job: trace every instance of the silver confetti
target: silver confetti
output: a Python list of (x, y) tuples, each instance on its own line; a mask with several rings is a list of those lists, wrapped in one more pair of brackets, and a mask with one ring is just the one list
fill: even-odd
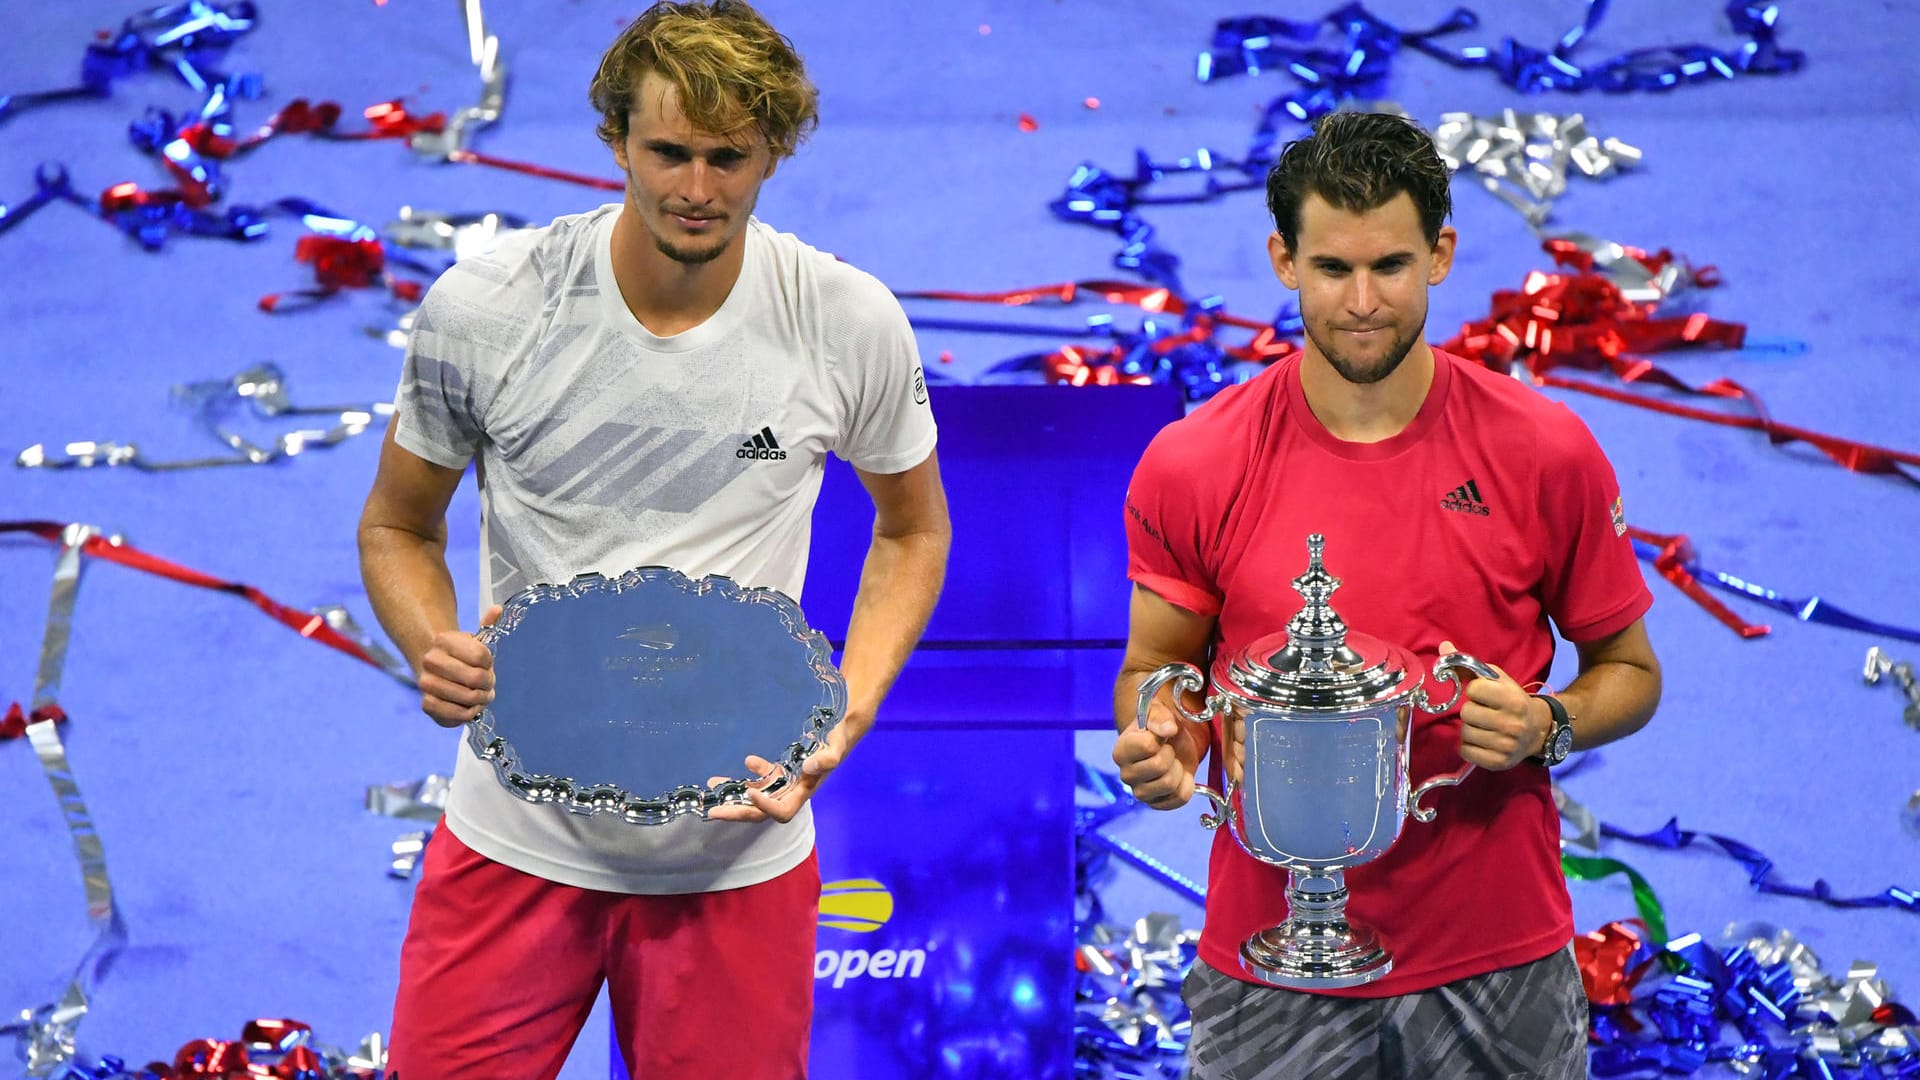
[[(1856, 1067), (1864, 1059), (1879, 1062), (1894, 1060), (1920, 1043), (1920, 1032), (1910, 1025), (1881, 1025), (1871, 1015), (1878, 1006), (1895, 999), (1887, 983), (1879, 977), (1877, 965), (1867, 961), (1855, 961), (1842, 979), (1825, 972), (1817, 956), (1790, 932), (1764, 923), (1730, 924), (1722, 934), (1723, 946), (1743, 946), (1763, 967), (1787, 963), (1801, 998), (1788, 1020), (1792, 1034), (1810, 1054), (1827, 1063)], [(1758, 1064), (1757, 1055), (1745, 1064)]]
[(445, 810), (450, 789), (450, 778), (439, 774), (430, 774), (420, 780), (380, 785), (369, 785), (366, 790), (366, 809), (385, 816), (433, 822), (437, 822)]
[(501, 57), (499, 39), (486, 31), (480, 0), (464, 0), (463, 8), (471, 58), (479, 72), (482, 84), (481, 96), (475, 104), (453, 113), (441, 133), (418, 132), (409, 137), (409, 145), (420, 157), (436, 160), (448, 160), (457, 152), (467, 149), (473, 131), (496, 122), (500, 117), (504, 106), (507, 69)]
[(1600, 139), (1589, 132), (1582, 114), (1521, 113), (1509, 108), (1497, 115), (1482, 117), (1463, 112), (1445, 113), (1433, 132), (1438, 153), (1451, 171), (1471, 168), (1483, 188), (1515, 208), (1536, 231), (1550, 218), (1554, 201), (1565, 193), (1570, 173), (1598, 180), (1641, 163), (1640, 150), (1614, 138)]
[[(1916, 681), (1912, 664), (1907, 661), (1893, 661), (1879, 646), (1869, 648), (1862, 675), (1865, 684), (1874, 685), (1889, 677), (1908, 699), (1902, 714), (1907, 726), (1920, 732), (1920, 682)], [(1916, 790), (1899, 813), (1902, 824), (1909, 833), (1920, 839), (1920, 790)]]
[(1864, 680), (1868, 685), (1875, 685), (1884, 677), (1890, 677), (1907, 698), (1907, 705), (1903, 713), (1903, 718), (1910, 728), (1920, 732), (1920, 683), (1916, 682), (1913, 666), (1908, 660), (1892, 661), (1883, 650), (1876, 646), (1869, 649), (1863, 674)]
[(343, 1060), (334, 1060), (330, 1054), (330, 1064), (336, 1069), (345, 1068), (351, 1070), (370, 1071), (378, 1075), (384, 1075), (388, 1055), (383, 1036), (377, 1031), (365, 1037), (356, 1051), (345, 1056)]
[(1563, 241), (1574, 245), (1592, 257), (1594, 272), (1605, 276), (1617, 286), (1626, 300), (1636, 303), (1651, 304), (1664, 303), (1695, 287), (1698, 281), (1693, 268), (1679, 257), (1670, 258), (1658, 273), (1651, 271), (1624, 245), (1577, 231), (1540, 234), (1541, 239)]
[(1598, 854), (1600, 846), (1600, 832), (1598, 818), (1590, 809), (1567, 794), (1557, 781), (1550, 781), (1552, 798), (1560, 816), (1575, 827), (1576, 835), (1562, 840), (1562, 846), (1574, 844)]
[(407, 880), (413, 876), (418, 860), (424, 849), (431, 830), (404, 833), (393, 841), (391, 848), (391, 858), (388, 875), (396, 879)]
[[(1103, 923), (1082, 931), (1081, 960), (1084, 967), (1081, 1009), (1098, 1009), (1099, 1022), (1127, 1047), (1145, 1049), (1186, 1043), (1191, 1025), (1179, 1000), (1179, 987), (1195, 957), (1199, 930), (1183, 930), (1177, 917), (1158, 913), (1139, 918), (1130, 928)], [(1091, 988), (1099, 995), (1090, 1001), (1086, 996)]]
[[(368, 429), (376, 419), (390, 416), (395, 409), (388, 401), (356, 405), (296, 406), (287, 398), (284, 374), (271, 363), (251, 367), (224, 381), (209, 381), (175, 386), (172, 393), (174, 403), (194, 415), (213, 437), (236, 452), (232, 455), (165, 460), (150, 459), (131, 441), (78, 441), (66, 443), (60, 450), (51, 450), (44, 444), (31, 445), (16, 456), (16, 466), (26, 468), (68, 469), (101, 466), (128, 466), (145, 471), (163, 471), (231, 465), (266, 464), (310, 450), (333, 446)], [(244, 402), (259, 419), (298, 416), (331, 416), (335, 422), (328, 428), (296, 430), (282, 434), (263, 447), (231, 428), (228, 416)]]
[(449, 252), (457, 259), (491, 250), (506, 234), (528, 228), (528, 221), (515, 215), (497, 212), (485, 212), (460, 214), (416, 209), (410, 206), (401, 206), (398, 219), (385, 226), (384, 235), (390, 243), (411, 249)]
[[(411, 250), (444, 253), (448, 258), (434, 272), (443, 272), (457, 260), (489, 251), (508, 235), (531, 226), (520, 216), (499, 212), (486, 212), (461, 214), (420, 210), (403, 205), (397, 219), (387, 224), (383, 236), (390, 245)], [(398, 348), (406, 347), (418, 310), (418, 303), (412, 303), (400, 308), (392, 326), (365, 328), (368, 335)]]
[[(0, 1027), (0, 1033), (13, 1034), (21, 1041), (27, 1077), (48, 1077), (76, 1055), (75, 1030), (88, 1013), (93, 984), (122, 948), (127, 936), (110, 881), (103, 846), (71, 766), (55, 720), (31, 721), (26, 733), (53, 791), (73, 840), (84, 886), (89, 921), (94, 929), (94, 939), (57, 1003), (22, 1010), (13, 1022)], [(71, 634), (71, 623), (81, 576), (83, 547), (91, 539), (103, 535), (97, 527), (75, 524), (66, 527), (56, 566), (32, 704), (34, 712), (57, 705)]]
[(311, 614), (318, 616), (332, 629), (357, 645), (385, 672), (407, 686), (417, 688), (418, 684), (410, 668), (362, 629), (346, 608), (339, 605), (326, 605), (309, 609)]

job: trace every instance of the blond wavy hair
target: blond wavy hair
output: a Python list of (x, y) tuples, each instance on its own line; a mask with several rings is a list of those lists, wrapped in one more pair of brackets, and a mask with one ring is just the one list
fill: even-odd
[(648, 71), (657, 72), (677, 89), (682, 112), (698, 130), (733, 141), (752, 129), (765, 137), (776, 159), (789, 156), (817, 123), (817, 92), (791, 42), (742, 0), (716, 0), (712, 4), (660, 0), (629, 25), (605, 53), (589, 89), (590, 101), (601, 117), (596, 134), (611, 147), (627, 139), (634, 93)]

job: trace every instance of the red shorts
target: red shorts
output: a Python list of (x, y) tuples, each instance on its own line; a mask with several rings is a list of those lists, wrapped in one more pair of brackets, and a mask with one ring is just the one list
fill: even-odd
[(557, 884), (504, 866), (473, 852), (442, 826), (428, 843), (402, 952), (388, 1063), (395, 1080), (540, 1080), (557, 1076), (605, 981), (617, 1038), (635, 1080), (728, 1076), (757, 1080), (791, 1080), (806, 1076), (820, 882), (816, 855), (774, 880), (733, 890), (665, 896), (610, 893)]

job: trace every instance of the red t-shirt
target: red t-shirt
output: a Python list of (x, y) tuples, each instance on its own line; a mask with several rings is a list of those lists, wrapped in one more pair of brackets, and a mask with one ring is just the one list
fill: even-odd
[[(1182, 608), (1217, 618), (1213, 655), (1233, 655), (1259, 637), (1280, 631), (1303, 602), (1290, 583), (1308, 566), (1307, 535), (1324, 533), (1326, 569), (1344, 582), (1332, 604), (1352, 630), (1410, 649), (1429, 670), (1443, 639), (1525, 683), (1546, 678), (1555, 650), (1549, 619), (1570, 642), (1598, 639), (1629, 627), (1652, 603), (1625, 531), (1615, 474), (1594, 439), (1573, 413), (1521, 383), (1436, 350), (1433, 384), (1406, 430), (1379, 443), (1338, 440), (1311, 414), (1301, 386), (1297, 356), (1220, 395), (1156, 435), (1131, 478), (1127, 511), (1130, 579)], [(1349, 918), (1375, 928), (1395, 956), (1394, 971), (1375, 983), (1332, 992), (1357, 998), (1399, 995), (1542, 958), (1571, 940), (1571, 905), (1558, 859), (1558, 825), (1546, 769), (1526, 763), (1506, 772), (1475, 771), (1461, 786), (1436, 789), (1422, 802), (1439, 813), (1429, 825), (1409, 819), (1388, 854), (1346, 872)], [(1242, 940), (1285, 919), (1287, 872), (1251, 858), (1222, 828), (1214, 837), (1200, 956), (1222, 972), (1245, 979), (1237, 958)], [(1436, 717), (1415, 713), (1409, 773), (1412, 784), (1461, 768), (1457, 713)], [(1220, 724), (1214, 725), (1213, 783), (1220, 784)]]

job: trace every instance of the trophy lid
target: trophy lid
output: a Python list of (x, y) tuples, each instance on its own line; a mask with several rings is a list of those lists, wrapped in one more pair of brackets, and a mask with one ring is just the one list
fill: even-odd
[(1306, 602), (1284, 630), (1258, 639), (1232, 659), (1223, 674), (1241, 695), (1289, 712), (1344, 712), (1384, 703), (1409, 693), (1409, 671), (1401, 649), (1364, 634), (1350, 631), (1329, 601), (1342, 582), (1327, 572), (1323, 564), (1324, 536), (1318, 533), (1308, 536), (1310, 559), (1307, 571), (1291, 583)]

